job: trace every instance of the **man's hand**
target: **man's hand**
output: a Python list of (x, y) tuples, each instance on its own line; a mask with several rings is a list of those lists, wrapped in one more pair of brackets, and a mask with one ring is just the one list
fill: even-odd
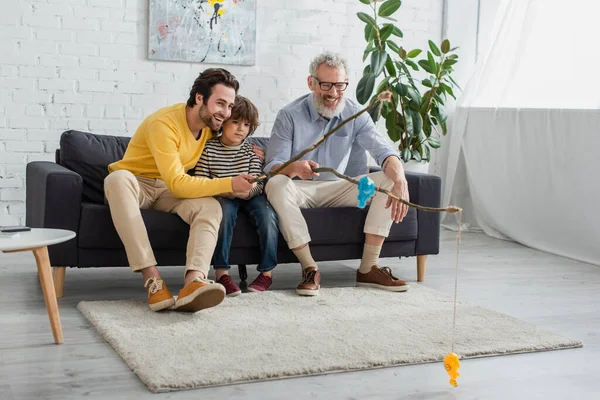
[[(388, 198), (385, 209), (391, 207), (391, 217), (393, 221), (397, 223), (401, 222), (406, 215), (408, 211), (408, 206), (402, 203), (398, 200), (388, 196)], [(406, 201), (410, 201), (408, 189), (408, 185), (406, 180), (403, 180), (396, 182), (392, 188), (391, 192), (400, 198)]]
[(312, 171), (312, 167), (318, 168), (319, 164), (311, 160), (304, 160), (302, 161), (297, 161), (292, 164), (293, 170), (293, 174), (292, 178), (296, 176), (302, 179), (310, 179), (316, 176), (319, 176), (319, 174)]
[(252, 175), (246, 174), (241, 174), (232, 178), (232, 191), (235, 196), (235, 193), (248, 192), (253, 189), (256, 185), (256, 183), (250, 183), (249, 180), (256, 178)]
[(264, 162), (265, 158), (265, 150), (255, 144), (252, 144), (252, 149), (255, 155), (259, 158), (261, 162)]

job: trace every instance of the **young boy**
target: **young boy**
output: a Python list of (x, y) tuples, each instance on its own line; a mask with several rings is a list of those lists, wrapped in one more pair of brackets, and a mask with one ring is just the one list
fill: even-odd
[[(217, 244), (213, 256), (213, 263), (216, 274), (216, 281), (225, 287), (227, 296), (238, 296), (241, 292), (239, 287), (229, 276), (229, 257), (233, 233), (239, 208), (245, 209), (258, 231), (261, 250), (261, 260), (257, 267), (260, 274), (248, 287), (248, 291), (266, 291), (272, 283), (272, 270), (277, 266), (278, 226), (277, 215), (262, 193), (264, 184), (259, 182), (252, 190), (245, 192), (232, 192), (225, 196), (214, 197), (220, 202), (222, 209), (222, 219), (219, 231)], [(231, 112), (231, 116), (223, 125), (221, 136), (208, 140), (195, 169), (195, 175), (199, 177), (216, 178), (232, 177), (241, 174), (248, 174), (256, 177), (262, 175), (262, 162), (254, 153), (251, 145), (245, 139), (254, 133), (258, 125), (258, 111), (255, 105), (245, 97), (237, 95)]]

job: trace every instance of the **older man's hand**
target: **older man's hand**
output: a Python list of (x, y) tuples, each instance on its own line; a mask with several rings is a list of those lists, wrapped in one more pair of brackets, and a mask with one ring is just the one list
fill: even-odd
[(265, 150), (255, 144), (252, 144), (252, 148), (254, 153), (259, 159), (262, 162), (264, 162), (265, 158)]
[[(391, 217), (394, 222), (398, 223), (402, 221), (406, 215), (408, 211), (408, 206), (404, 204), (398, 200), (388, 196), (388, 199), (386, 204), (386, 208), (391, 207)], [(408, 185), (406, 180), (402, 180), (395, 183), (391, 190), (391, 192), (400, 198), (406, 201), (410, 201), (409, 196)]]
[(304, 160), (300, 161), (293, 162), (293, 175), (301, 178), (302, 179), (311, 179), (316, 176), (319, 176), (319, 174), (314, 172), (311, 168), (318, 168), (319, 164), (314, 161), (310, 160)]

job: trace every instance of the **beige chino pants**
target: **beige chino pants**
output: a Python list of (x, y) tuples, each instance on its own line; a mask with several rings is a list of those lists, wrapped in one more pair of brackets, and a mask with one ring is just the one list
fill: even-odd
[(105, 179), (104, 184), (105, 193), (110, 209), (114, 225), (124, 245), (132, 271), (137, 271), (157, 264), (150, 244), (147, 231), (141, 215), (140, 209), (153, 209), (177, 214), (190, 226), (189, 239), (187, 244), (186, 259), (186, 270), (196, 270), (202, 272), (206, 278), (210, 268), (211, 260), (217, 241), (217, 237), (222, 214), (221, 207), (217, 200), (211, 197), (187, 199), (176, 198), (168, 189), (163, 180), (134, 176), (130, 171), (122, 170), (111, 172)]
[[(293, 180), (284, 175), (276, 175), (268, 180), (265, 190), (268, 199), (278, 215), (280, 230), (290, 250), (311, 241), (308, 228), (300, 209), (305, 208), (332, 207), (356, 207), (358, 203), (358, 191), (357, 186), (345, 180), (331, 181), (315, 181)], [(364, 233), (387, 237), (389, 233), (392, 223), (390, 208), (385, 208), (388, 196), (382, 193), (377, 192), (369, 201), (370, 205), (364, 227)], [(374, 181), (376, 186), (389, 190), (393, 187), (393, 182), (381, 171), (367, 175)]]

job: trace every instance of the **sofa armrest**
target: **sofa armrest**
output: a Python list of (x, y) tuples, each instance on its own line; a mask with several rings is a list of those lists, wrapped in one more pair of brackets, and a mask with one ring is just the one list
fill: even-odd
[[(27, 163), (26, 174), (26, 225), (33, 228), (51, 228), (72, 230), (77, 233), (79, 229), (83, 186), (82, 176), (56, 163), (40, 161)], [(55, 245), (49, 247), (50, 258), (52, 266), (76, 266), (78, 253), (77, 238), (67, 242)]]
[[(434, 175), (411, 172), (408, 171), (404, 173), (408, 182), (410, 201), (421, 206), (434, 207), (440, 207), (441, 201), (441, 178)], [(439, 252), (441, 213), (424, 211), (417, 210), (417, 214), (418, 234), (416, 244), (416, 255), (438, 254)]]

